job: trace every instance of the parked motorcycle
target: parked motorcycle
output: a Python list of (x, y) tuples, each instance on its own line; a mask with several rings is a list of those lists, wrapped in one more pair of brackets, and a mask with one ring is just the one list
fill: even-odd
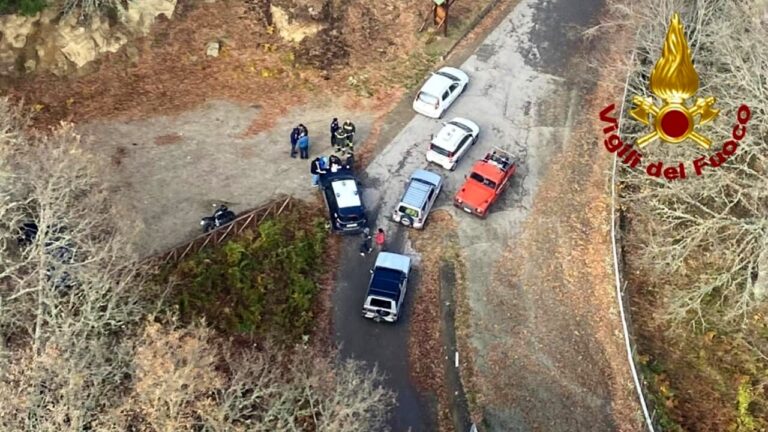
[[(202, 217), (200, 224), (203, 228), (203, 232), (206, 233), (214, 229), (232, 222), (236, 219), (236, 214), (230, 210), (224, 205), (222, 204), (215, 210), (213, 215), (209, 217)], [(218, 206), (214, 204), (214, 208)]]

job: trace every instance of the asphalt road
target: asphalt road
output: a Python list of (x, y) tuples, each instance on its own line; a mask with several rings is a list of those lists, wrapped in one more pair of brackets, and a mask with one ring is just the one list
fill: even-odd
[[(459, 115), (474, 120), (481, 128), (481, 137), (453, 174), (436, 167), (429, 168), (445, 176), (446, 184), (437, 204), (447, 207), (473, 161), (480, 158), (495, 145), (519, 156), (521, 162), (515, 182), (485, 222), (458, 213), (460, 241), (472, 258), (467, 264), (470, 278), (478, 277), (469, 289), (479, 289), (492, 271), (494, 254), (514, 236), (528, 213), (540, 177), (546, 174), (546, 164), (569, 134), (571, 113), (578, 100), (577, 92), (564, 76), (571, 57), (580, 52), (572, 36), (575, 28), (593, 23), (602, 4), (601, 0), (525, 0), (520, 2), (464, 63), (458, 66), (470, 76), (470, 86), (445, 115), (445, 121)], [(334, 301), (334, 328), (337, 340), (342, 346), (342, 354), (377, 364), (388, 376), (387, 384), (398, 392), (398, 404), (390, 423), (394, 431), (433, 431), (433, 402), (420, 395), (410, 382), (407, 363), (408, 311), (396, 325), (378, 324), (362, 319), (360, 311), (374, 256), (363, 258), (358, 255), (356, 238), (345, 243)], [(407, 178), (415, 169), (427, 167), (424, 155), (430, 136), (439, 130), (441, 121), (415, 115), (386, 148), (371, 162), (363, 176), (364, 200), (371, 208), (371, 219), (384, 228), (392, 239), (389, 249), (400, 253), (408, 246), (403, 243), (404, 229), (391, 222), (388, 217), (402, 193)], [(489, 425), (492, 430), (528, 430), (525, 424), (500, 420)], [(406, 297), (407, 311), (419, 284), (413, 282)], [(473, 313), (481, 313), (483, 305), (474, 296)], [(474, 341), (482, 352), (482, 339)]]

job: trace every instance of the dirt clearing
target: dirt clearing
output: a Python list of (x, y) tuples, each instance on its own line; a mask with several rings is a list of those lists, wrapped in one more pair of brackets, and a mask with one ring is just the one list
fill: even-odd
[(249, 136), (245, 133), (255, 120), (260, 119), (260, 107), (214, 100), (196, 110), (175, 116), (162, 116), (128, 122), (107, 120), (88, 123), (78, 129), (83, 135), (86, 148), (113, 160), (114, 170), (110, 179), (146, 225), (138, 248), (143, 255), (161, 251), (198, 234), (200, 218), (212, 214), (212, 204), (224, 202), (237, 213), (267, 201), (275, 195), (285, 193), (305, 200), (317, 193), (311, 186), (310, 161), (290, 157), (289, 132), (294, 125), (301, 122), (307, 126), (311, 139), (310, 158), (330, 152), (328, 125), (332, 114), (342, 119), (351, 118), (356, 125), (358, 142), (365, 141), (374, 123), (374, 113), (362, 111), (350, 112), (338, 101), (295, 108), (268, 130)]

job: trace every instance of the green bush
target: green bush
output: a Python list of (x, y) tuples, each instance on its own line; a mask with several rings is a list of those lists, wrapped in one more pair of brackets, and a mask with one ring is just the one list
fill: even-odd
[(313, 318), (311, 311), (317, 289), (316, 279), (319, 274), (327, 232), (322, 219), (304, 221), (297, 214), (291, 215), (282, 214), (280, 218), (264, 221), (255, 232), (247, 232), (215, 249), (206, 250), (184, 261), (169, 273), (181, 281), (175, 296), (182, 318), (190, 320), (202, 317), (221, 331), (259, 335), (269, 335), (278, 339), (296, 339), (310, 330)]
[(18, 13), (22, 15), (29, 16), (33, 15), (43, 10), (47, 5), (45, 0), (0, 0), (0, 14), (14, 14)]

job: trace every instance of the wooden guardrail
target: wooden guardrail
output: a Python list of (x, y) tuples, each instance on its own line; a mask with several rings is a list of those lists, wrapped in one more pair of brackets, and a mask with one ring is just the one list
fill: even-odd
[(150, 258), (146, 261), (155, 264), (163, 265), (169, 263), (176, 263), (180, 261), (191, 254), (197, 253), (208, 246), (217, 245), (224, 241), (240, 234), (250, 227), (257, 226), (269, 216), (276, 216), (281, 214), (285, 210), (290, 208), (292, 204), (292, 197), (288, 196), (286, 197), (281, 197), (268, 204), (249, 210), (237, 216), (235, 220), (228, 224), (214, 229), (206, 233), (201, 235), (190, 241), (172, 248), (165, 252)]

